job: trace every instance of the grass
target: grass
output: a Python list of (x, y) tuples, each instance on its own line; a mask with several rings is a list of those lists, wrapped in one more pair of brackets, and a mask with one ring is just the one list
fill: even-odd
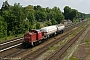
[(79, 23), (79, 20), (77, 19), (72, 21), (75, 23)]
[(38, 53), (36, 52), (33, 54), (36, 55)]
[[(79, 59), (74, 57), (73, 55), (72, 58), (71, 56), (69, 60), (79, 60)], [(67, 58), (67, 60), (68, 60), (68, 59)]]
[(90, 42), (90, 39), (86, 39), (85, 42), (88, 43)]
[(16, 37), (14, 36), (10, 36), (8, 37), (0, 38), (0, 42), (7, 40), (14, 38)]

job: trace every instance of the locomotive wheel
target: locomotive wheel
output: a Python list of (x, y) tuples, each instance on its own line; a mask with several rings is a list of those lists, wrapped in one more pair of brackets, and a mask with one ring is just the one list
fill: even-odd
[(23, 42), (22, 41), (21, 47), (25, 47), (25, 43)]
[(34, 42), (34, 46), (37, 46), (39, 43), (39, 41), (35, 41), (37, 42)]
[(48, 38), (48, 36), (44, 36), (44, 39), (47, 40)]
[(63, 33), (63, 30), (60, 32)]
[(54, 34), (54, 38), (56, 35), (56, 31)]

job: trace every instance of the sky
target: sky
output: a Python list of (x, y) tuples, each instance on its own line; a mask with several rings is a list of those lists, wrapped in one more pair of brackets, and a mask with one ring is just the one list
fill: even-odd
[[(20, 3), (20, 5), (24, 6), (24, 7), (29, 5), (33, 5), (34, 6), (39, 5), (44, 8), (49, 7), (49, 8), (53, 8), (54, 6), (59, 7), (62, 12), (63, 12), (64, 7), (67, 6), (71, 7), (73, 9), (79, 10), (78, 11), (83, 13), (90, 14), (90, 0), (8, 0), (8, 2), (10, 5), (14, 5), (14, 3)], [(1, 7), (4, 1), (7, 1), (5, 0), (0, 0), (0, 7)]]

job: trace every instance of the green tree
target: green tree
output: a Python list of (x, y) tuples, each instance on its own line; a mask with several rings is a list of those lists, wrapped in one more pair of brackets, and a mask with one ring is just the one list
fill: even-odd
[(6, 37), (7, 35), (7, 24), (4, 20), (4, 18), (0, 16), (0, 38)]
[(34, 5), (34, 10), (38, 11), (45, 12), (45, 8), (43, 8), (39, 5), (35, 6)]
[(41, 25), (38, 21), (36, 24), (36, 29), (40, 29), (41, 27)]
[(15, 34), (19, 34), (24, 33), (25, 28), (24, 27), (24, 21), (26, 18), (24, 8), (19, 4), (21, 3), (15, 3), (12, 9), (13, 9), (12, 12), (14, 13), (12, 13), (15, 17), (14, 21), (12, 22), (14, 22), (14, 26)]
[(10, 5), (9, 5), (8, 1), (4, 1), (6, 2), (3, 2), (1, 9), (3, 10), (7, 10), (8, 9)]
[(78, 17), (78, 11), (74, 9), (73, 8), (70, 15), (72, 16), (70, 18), (71, 20), (79, 18)]
[(63, 14), (58, 12), (56, 16), (56, 20), (58, 23), (59, 25), (60, 23), (64, 18)]
[(24, 33), (24, 30), (26, 29), (22, 28), (24, 26), (24, 22), (23, 24), (25, 17), (26, 19), (24, 8), (19, 4), (21, 3), (15, 3), (14, 6), (9, 6), (9, 9), (5, 10), (2, 11), (2, 15), (4, 18), (7, 24), (7, 32), (8, 36), (12, 34), (13, 35), (14, 35), (17, 34), (15, 35), (19, 34)]
[(50, 17), (51, 21), (53, 17), (58, 23), (59, 24), (64, 18), (64, 17), (59, 8), (56, 7), (52, 8), (52, 9), (50, 13)]
[(30, 24), (29, 23), (30, 27), (29, 29), (30, 31), (33, 27), (35, 21), (35, 17), (33, 12), (30, 12), (27, 18), (29, 20)]
[(51, 26), (53, 24), (49, 21), (45, 23), (47, 27), (48, 26)]
[(83, 13), (79, 12), (78, 13), (78, 18), (85, 18), (88, 14)]
[(68, 20), (69, 19), (73, 21), (73, 19), (77, 19), (78, 17), (78, 11), (74, 9), (72, 9), (68, 6), (65, 6), (64, 11), (65, 20), (66, 18)]
[(71, 8), (69, 6), (65, 6), (64, 9), (64, 13), (65, 19), (68, 19), (66, 20), (70, 19), (71, 15), (70, 16), (71, 12)]
[(2, 16), (3, 15), (3, 11), (8, 10), (10, 5), (9, 5), (8, 1), (5, 1), (5, 3), (4, 1), (0, 10), (0, 15)]
[(46, 13), (45, 12), (37, 11), (35, 13), (35, 19), (40, 22), (47, 20), (46, 19)]
[(51, 21), (52, 25), (56, 25), (58, 23), (53, 17)]

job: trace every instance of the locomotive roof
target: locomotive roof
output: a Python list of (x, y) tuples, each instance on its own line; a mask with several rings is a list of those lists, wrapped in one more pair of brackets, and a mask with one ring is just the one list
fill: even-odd
[(36, 33), (33, 32), (29, 32), (26, 34), (32, 35)]

